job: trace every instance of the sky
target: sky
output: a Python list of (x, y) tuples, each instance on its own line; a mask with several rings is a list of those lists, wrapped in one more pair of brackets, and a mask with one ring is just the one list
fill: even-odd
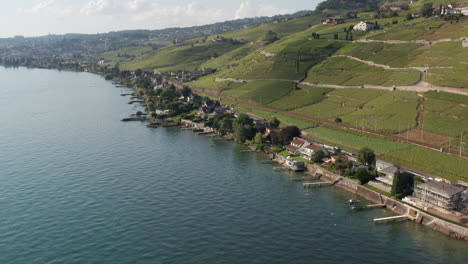
[(321, 0), (21, 0), (11, 1), (3, 1), (0, 10), (0, 22), (2, 26), (0, 33), (0, 37), (12, 37), (17, 35), (30, 36), (40, 36), (50, 34), (81, 33), (87, 33), (91, 34), (130, 29), (159, 29), (171, 27), (182, 27), (207, 24), (248, 17), (263, 16), (291, 13), (301, 10), (313, 10)]

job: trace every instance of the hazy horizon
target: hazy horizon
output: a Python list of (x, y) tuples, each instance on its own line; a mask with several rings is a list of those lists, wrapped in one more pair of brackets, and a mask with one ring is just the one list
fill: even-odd
[(270, 16), (293, 13), (298, 11), (315, 9), (316, 5), (323, 0), (299, 0), (295, 1), (275, 0), (268, 1), (258, 0), (237, 0), (226, 2), (211, 0), (178, 0), (174, 1), (166, 0), (25, 0), (20, 3), (16, 2), (5, 3), (0, 11), (0, 22), (7, 26), (0, 33), (0, 38), (7, 38), (17, 36), (34, 37), (52, 34), (57, 35), (73, 33), (80, 34), (94, 34), (115, 31), (140, 29), (149, 30), (154, 30), (175, 27), (186, 27), (203, 25), (249, 17)]

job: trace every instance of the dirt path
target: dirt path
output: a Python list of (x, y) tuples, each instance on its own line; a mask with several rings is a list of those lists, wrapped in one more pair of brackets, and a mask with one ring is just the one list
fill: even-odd
[(396, 44), (414, 44), (433, 45), (445, 42), (462, 41), (463, 48), (466, 45), (468, 45), (468, 38), (466, 37), (461, 37), (459, 38), (451, 38), (436, 40), (413, 40), (409, 41), (395, 40), (380, 40), (364, 39), (360, 39), (352, 42), (359, 43), (368, 43), (375, 42), (379, 43)]
[(227, 78), (216, 78), (215, 81), (218, 82), (223, 82), (227, 81), (241, 83), (248, 83), (258, 81), (278, 81), (291, 82), (306, 86), (310, 86), (327, 88), (338, 89), (361, 88), (377, 89), (390, 91), (397, 90), (406, 91), (421, 92), (436, 91), (440, 91), (468, 96), (468, 89), (460, 88), (446, 87), (433, 85), (423, 81), (421, 81), (415, 85), (405, 86), (397, 86), (391, 87), (375, 85), (371, 85), (365, 84), (358, 86), (352, 86), (329, 84), (318, 83), (304, 82), (300, 82), (296, 80), (280, 79), (268, 78), (270, 79), (249, 79)]

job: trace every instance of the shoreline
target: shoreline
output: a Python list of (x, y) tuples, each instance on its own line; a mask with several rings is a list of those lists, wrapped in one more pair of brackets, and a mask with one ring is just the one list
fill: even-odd
[[(400, 216), (407, 216), (408, 220), (425, 226), (433, 230), (444, 234), (455, 240), (468, 241), (468, 227), (464, 227), (460, 225), (452, 223), (443, 219), (429, 214), (418, 208), (414, 207), (395, 199), (370, 189), (350, 179), (333, 173), (313, 164), (306, 164), (306, 170), (303, 172), (310, 178), (314, 178), (322, 182), (335, 182), (331, 187), (335, 186), (354, 194), (374, 203), (385, 205), (385, 208)], [(277, 159), (276, 159), (274, 154), (258, 151), (253, 146), (233, 141), (237, 144), (242, 145), (250, 149), (250, 152), (262, 153), (272, 161), (283, 166), (283, 163)], [(228, 136), (219, 136), (227, 140), (234, 141)], [(316, 174), (320, 174), (322, 176), (316, 176)]]
[[(324, 169), (311, 164), (306, 164), (307, 169), (304, 173), (313, 177), (316, 177), (313, 173), (320, 171), (322, 175), (321, 177), (317, 177), (320, 181), (338, 181), (333, 185), (354, 194), (376, 203), (385, 204), (386, 208), (399, 215), (403, 215), (412, 216), (408, 218), (416, 223), (424, 225), (432, 229), (432, 230), (440, 232), (456, 240), (468, 241), (468, 227), (464, 227), (447, 221), (438, 217), (429, 214), (421, 210), (379, 193), (357, 183), (348, 178), (343, 177), (332, 173)], [(263, 153), (273, 161), (281, 164), (274, 158), (273, 154), (266, 153), (262, 151), (256, 151), (249, 145), (241, 144), (257, 152)], [(135, 88), (122, 82), (122, 86), (117, 88), (126, 88), (136, 90)], [(81, 71), (89, 73), (98, 75), (104, 78), (106, 77), (101, 72), (93, 72)], [(232, 137), (226, 136), (221, 137), (227, 141), (233, 141)], [(76, 72), (80, 71), (66, 70), (64, 71)], [(117, 80), (107, 80), (115, 82)]]

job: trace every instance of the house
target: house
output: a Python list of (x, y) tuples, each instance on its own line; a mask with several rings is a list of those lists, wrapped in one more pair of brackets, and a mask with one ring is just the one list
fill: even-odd
[(304, 159), (312, 160), (313, 155), (318, 151), (322, 151), (323, 152), (325, 157), (329, 157), (330, 155), (330, 154), (326, 148), (325, 148), (321, 145), (314, 143), (312, 143), (301, 150), (301, 157), (306, 158)]
[(375, 29), (376, 27), (377, 26), (373, 23), (366, 21), (361, 21), (360, 23), (356, 24), (353, 28), (353, 30), (360, 31), (371, 31)]
[(342, 23), (344, 23), (344, 19), (340, 18), (327, 18), (326, 20), (321, 23), (325, 25), (327, 24), (332, 25), (344, 24)]
[(285, 163), (285, 165), (289, 167), (292, 170), (298, 172), (304, 171), (305, 170), (305, 166), (304, 162), (300, 162), (293, 159), (289, 157), (287, 157)]
[(347, 18), (357, 18), (358, 17), (358, 13), (356, 12), (347, 12), (346, 15)]
[(286, 148), (287, 151), (295, 155), (300, 155), (302, 150), (303, 149), (309, 145), (311, 144), (307, 141), (301, 138), (295, 137)]
[(394, 166), (394, 164), (381, 160), (376, 160), (376, 168), (377, 172), (380, 172), (386, 168), (393, 166)]
[(458, 14), (459, 13), (465, 15), (463, 16), (468, 16), (468, 3), (464, 3), (457, 5), (455, 8)]
[(383, 5), (379, 7), (379, 10), (382, 11), (392, 11), (397, 12), (410, 9), (408, 5), (389, 4), (387, 4), (387, 5)]
[[(388, 167), (387, 167), (379, 171), (379, 177), (376, 178), (376, 181), (391, 189), (392, 185), (393, 185), (393, 181), (395, 173), (398, 171), (398, 167), (397, 167), (393, 165)], [(407, 172), (399, 172), (402, 173), (409, 173)]]
[(217, 35), (212, 41), (215, 43), (220, 43), (225, 41), (225, 38), (221, 36)]
[(339, 147), (325, 144), (323, 144), (323, 146), (326, 150), (327, 152), (328, 150), (328, 154), (325, 156), (339, 155), (341, 153), (341, 149)]
[(467, 213), (468, 207), (468, 192), (467, 188), (460, 185), (449, 184), (442, 182), (432, 180), (428, 180), (427, 182), (421, 183), (416, 184), (413, 195), (416, 198), (428, 204), (432, 205), (448, 210), (457, 211)]

